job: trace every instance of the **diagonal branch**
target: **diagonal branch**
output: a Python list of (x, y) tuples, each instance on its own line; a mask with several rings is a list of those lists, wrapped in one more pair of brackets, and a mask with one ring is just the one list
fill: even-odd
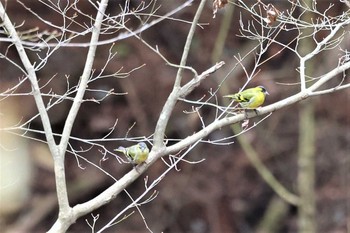
[(199, 18), (205, 5), (206, 0), (201, 0), (200, 4), (197, 10), (195, 15), (185, 43), (184, 51), (180, 63), (180, 67), (178, 70), (176, 78), (173, 89), (164, 105), (159, 117), (155, 130), (154, 139), (154, 149), (164, 148), (163, 142), (164, 138), (164, 133), (168, 122), (175, 105), (179, 97), (181, 81), (182, 80), (183, 68), (186, 64), (189, 51), (193, 36), (195, 32)]
[(2, 3), (0, 1), (0, 16), (3, 22), (3, 26), (6, 30), (11, 38), (12, 38), (12, 42), (15, 46), (19, 56), (27, 73), (26, 74), (31, 82), (32, 92), (33, 96), (41, 118), (44, 129), (46, 133), (46, 138), (51, 151), (52, 152), (56, 152), (52, 154), (56, 154), (57, 150), (55, 142), (53, 137), (52, 130), (48, 114), (47, 113), (44, 102), (42, 98), (36, 75), (34, 66), (32, 65), (22, 44), (19, 36), (14, 26), (6, 13)]
[(222, 67), (222, 66), (226, 63), (222, 61), (215, 64), (215, 65), (205, 71), (201, 74), (195, 77), (181, 88), (179, 91), (179, 98), (183, 98), (193, 91), (197, 86), (199, 86), (202, 81), (211, 74)]
[(78, 86), (78, 90), (73, 103), (66, 120), (62, 134), (62, 138), (59, 145), (61, 151), (65, 151), (73, 125), (83, 99), (84, 94), (88, 83), (92, 68), (97, 47), (96, 43), (98, 42), (100, 33), (101, 25), (104, 15), (106, 9), (108, 4), (108, 0), (102, 0), (100, 4), (99, 3), (99, 8), (93, 28), (91, 37), (90, 44), (84, 69)]
[(62, 134), (62, 137), (59, 146), (59, 152), (58, 157), (55, 161), (55, 173), (57, 193), (59, 202), (59, 217), (55, 223), (50, 230), (50, 232), (65, 232), (68, 228), (77, 218), (77, 216), (72, 210), (69, 206), (65, 177), (64, 158), (73, 125), (82, 102), (83, 102), (83, 98), (91, 72), (96, 51), (97, 45), (95, 45), (99, 38), (100, 31), (102, 22), (104, 15), (106, 9), (108, 4), (108, 0), (103, 0), (99, 3), (99, 7), (95, 22), (93, 27), (91, 39), (91, 45), (88, 52), (87, 58), (82, 76), (78, 85), (78, 90), (66, 120)]

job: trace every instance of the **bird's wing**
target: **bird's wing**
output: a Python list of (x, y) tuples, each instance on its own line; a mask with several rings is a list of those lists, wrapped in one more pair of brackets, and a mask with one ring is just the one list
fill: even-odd
[(236, 97), (237, 101), (242, 102), (250, 102), (251, 100), (255, 95), (256, 94), (252, 91), (246, 91), (236, 94)]
[(135, 146), (132, 146), (128, 148), (127, 149), (127, 156), (128, 156), (133, 159), (134, 159), (139, 149), (139, 146), (137, 145), (133, 145)]

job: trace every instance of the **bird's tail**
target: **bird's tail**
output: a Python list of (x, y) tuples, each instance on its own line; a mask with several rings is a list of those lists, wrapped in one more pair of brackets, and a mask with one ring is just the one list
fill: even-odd
[(222, 97), (229, 98), (230, 98), (234, 100), (237, 100), (237, 95), (235, 94), (229, 94), (231, 95), (226, 95)]
[(121, 146), (116, 149), (113, 150), (119, 152), (126, 154), (125, 153), (126, 148)]

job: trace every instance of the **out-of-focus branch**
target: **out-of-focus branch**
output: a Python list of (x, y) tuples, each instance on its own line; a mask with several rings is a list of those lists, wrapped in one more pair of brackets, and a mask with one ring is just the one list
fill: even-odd
[(300, 204), (298, 210), (298, 227), (300, 232), (309, 232), (311, 233), (316, 232), (316, 218), (315, 213), (316, 209), (315, 202), (315, 166), (315, 123), (313, 102), (302, 102), (299, 116), (300, 114), (299, 133), (298, 158), (298, 183), (297, 183), (300, 199)]
[[(298, 206), (299, 204), (299, 197), (286, 189), (276, 178), (271, 172), (263, 163), (260, 159), (257, 153), (254, 149), (247, 141), (244, 137), (244, 135), (239, 136), (241, 137), (237, 137), (237, 139), (242, 147), (245, 153), (249, 160), (260, 175), (263, 179), (278, 195), (281, 198), (285, 201), (293, 205)], [(233, 127), (236, 125), (232, 126), (233, 130), (237, 135), (238, 131), (238, 130)]]
[[(315, 168), (315, 127), (314, 106), (312, 101), (306, 101), (300, 104), (299, 113), (299, 130), (297, 164), (297, 187), (300, 200), (300, 204), (298, 207), (298, 230), (301, 232), (308, 232), (312, 233), (316, 232), (316, 218), (315, 214), (316, 210), (315, 185), (315, 177), (316, 173)], [(302, 91), (313, 83), (306, 83), (306, 75), (313, 76), (316, 66), (315, 59), (311, 59), (325, 49), (330, 40), (334, 40), (335, 33), (341, 28), (337, 27), (331, 31), (328, 36), (318, 43), (315, 48), (311, 51), (308, 49), (314, 47), (314, 41), (311, 37), (307, 37), (301, 40), (297, 49), (297, 53), (301, 55), (300, 60), (300, 71), (301, 89)], [(300, 31), (300, 34), (313, 34), (318, 29), (307, 28)], [(301, 16), (301, 19), (305, 21), (315, 16), (312, 12), (307, 12)], [(313, 4), (311, 0), (306, 0), (304, 5), (309, 6)]]

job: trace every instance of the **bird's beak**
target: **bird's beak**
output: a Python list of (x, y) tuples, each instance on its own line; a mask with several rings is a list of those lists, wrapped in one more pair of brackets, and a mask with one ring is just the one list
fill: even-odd
[(270, 95), (269, 94), (266, 90), (266, 95)]

